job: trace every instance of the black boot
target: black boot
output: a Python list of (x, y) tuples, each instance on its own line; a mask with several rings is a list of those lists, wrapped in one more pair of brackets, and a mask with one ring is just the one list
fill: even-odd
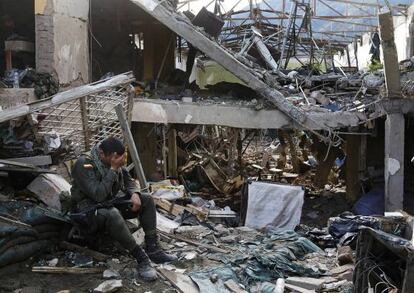
[(156, 270), (152, 267), (149, 259), (147, 255), (143, 249), (137, 245), (131, 252), (131, 253), (135, 258), (137, 261), (138, 265), (137, 267), (138, 273), (141, 278), (146, 281), (153, 281), (157, 279), (157, 275)]
[(158, 264), (163, 263), (175, 261), (178, 259), (175, 255), (171, 255), (164, 252), (159, 245), (157, 235), (152, 235), (150, 236), (145, 236), (146, 247), (145, 249), (147, 254), (152, 261)]

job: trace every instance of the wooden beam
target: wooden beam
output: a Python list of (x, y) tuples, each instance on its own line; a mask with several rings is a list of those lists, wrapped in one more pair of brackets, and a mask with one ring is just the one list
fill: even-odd
[(368, 27), (377, 28), (377, 26), (376, 25), (366, 24), (367, 23), (354, 22), (342, 20), (334, 19), (329, 19), (318, 17), (317, 16), (312, 18), (315, 19), (326, 21), (340, 23), (351, 25), (354, 25)]
[(360, 147), (361, 137), (358, 135), (347, 135), (346, 140), (346, 156), (347, 154), (346, 161), (346, 197), (347, 201), (351, 202), (355, 202), (359, 198), (360, 194), (360, 184), (359, 180), (360, 178), (359, 173)]
[(177, 141), (176, 136), (177, 138), (177, 132), (175, 128), (170, 128), (168, 134), (168, 175), (173, 178), (177, 178), (178, 177), (178, 173), (177, 168), (178, 170), (177, 161)]
[(72, 267), (57, 267), (39, 266), (35, 266), (32, 268), (32, 272), (39, 273), (61, 274), (94, 274), (101, 273), (106, 269), (104, 268), (92, 268)]
[(214, 252), (223, 253), (227, 254), (231, 252), (230, 251), (214, 246), (206, 244), (196, 241), (192, 240), (179, 236), (175, 234), (166, 233), (164, 232), (160, 232), (160, 234), (165, 235), (168, 237), (184, 242), (186, 242), (195, 246), (205, 248)]
[(52, 164), (52, 160), (50, 155), (44, 155), (40, 156), (26, 157), (12, 158), (8, 158), (7, 161), (12, 162), (22, 163), (27, 164), (31, 166), (43, 166), (50, 165)]
[(123, 108), (121, 104), (118, 104), (115, 108), (120, 124), (122, 130), (127, 144), (129, 153), (134, 164), (134, 169), (139, 181), (141, 190), (147, 189), (148, 185), (142, 166), (141, 162), (134, 140)]

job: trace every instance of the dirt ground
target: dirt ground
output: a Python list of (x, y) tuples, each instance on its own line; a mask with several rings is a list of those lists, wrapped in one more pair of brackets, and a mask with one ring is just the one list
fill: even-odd
[[(13, 292), (17, 289), (23, 289), (22, 293), (55, 293), (64, 290), (70, 290), (70, 293), (85, 292), (91, 292), (101, 283), (105, 281), (101, 274), (68, 275), (62, 274), (42, 274), (32, 273), (28, 267), (12, 275), (0, 276), (0, 293)], [(165, 284), (163, 280), (156, 280), (158, 281), (148, 283), (137, 280), (131, 277), (132, 278), (123, 278), (123, 288), (116, 292), (124, 293), (129, 292), (176, 292), (169, 284)]]
[[(41, 274), (31, 272), (31, 267), (40, 260), (49, 259), (55, 257), (62, 258), (63, 251), (57, 251), (51, 254), (41, 255), (37, 258), (27, 261), (24, 265), (14, 269), (14, 271), (8, 274), (0, 273), (0, 293), (12, 292), (33, 293), (55, 293), (64, 290), (70, 290), (71, 293), (76, 292), (90, 292), (106, 279), (102, 278), (102, 273), (98, 274), (69, 275), (63, 274)], [(337, 215), (345, 211), (349, 211), (352, 207), (345, 201), (345, 194), (341, 193), (327, 194), (319, 196), (306, 196), (302, 212), (302, 216), (301, 223), (310, 226), (322, 228), (326, 226), (329, 218)], [(112, 257), (120, 259), (120, 263), (117, 269), (120, 273), (123, 281), (123, 288), (116, 292), (177, 292), (171, 284), (161, 278), (155, 282), (147, 283), (137, 279), (135, 272), (135, 264), (133, 260), (128, 258), (124, 255), (115, 253)], [(195, 267), (203, 267), (209, 265), (204, 263), (195, 263), (190, 262), (174, 264), (178, 267), (191, 270)], [(14, 291), (19, 289), (24, 289), (21, 291)]]

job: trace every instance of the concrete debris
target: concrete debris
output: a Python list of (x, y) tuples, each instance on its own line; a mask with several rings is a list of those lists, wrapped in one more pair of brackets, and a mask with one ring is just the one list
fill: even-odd
[(233, 280), (231, 279), (224, 282), (225, 287), (231, 291), (231, 292), (236, 293), (247, 293), (247, 291), (243, 289), (240, 285)]
[(120, 278), (120, 273), (117, 271), (112, 269), (108, 269), (103, 272), (103, 278), (106, 279), (116, 279)]
[(54, 258), (46, 263), (49, 265), (47, 266), (54, 267), (58, 264), (59, 260), (58, 258)]
[(41, 174), (27, 186), (27, 189), (34, 193), (38, 198), (48, 206), (59, 211), (61, 210), (61, 206), (60, 197), (63, 192), (70, 193), (71, 186), (65, 179), (58, 175), (54, 174)]
[(286, 284), (288, 284), (296, 286), (304, 289), (311, 290), (317, 290), (322, 289), (324, 284), (331, 283), (332, 283), (338, 280), (337, 279), (330, 277), (326, 277), (315, 279), (317, 278), (297, 277), (290, 277), (285, 280)]
[(192, 260), (196, 258), (198, 254), (196, 253), (198, 252), (192, 251), (188, 252), (186, 252), (182, 254), (182, 257), (187, 260)]
[(94, 289), (93, 292), (98, 293), (110, 293), (115, 292), (122, 288), (123, 287), (122, 280), (108, 280), (103, 282), (100, 285)]

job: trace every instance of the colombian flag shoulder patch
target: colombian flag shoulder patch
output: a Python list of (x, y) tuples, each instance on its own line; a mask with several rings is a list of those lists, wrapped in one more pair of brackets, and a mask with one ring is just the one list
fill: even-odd
[(82, 166), (86, 169), (93, 169), (93, 165), (91, 164), (85, 164)]

